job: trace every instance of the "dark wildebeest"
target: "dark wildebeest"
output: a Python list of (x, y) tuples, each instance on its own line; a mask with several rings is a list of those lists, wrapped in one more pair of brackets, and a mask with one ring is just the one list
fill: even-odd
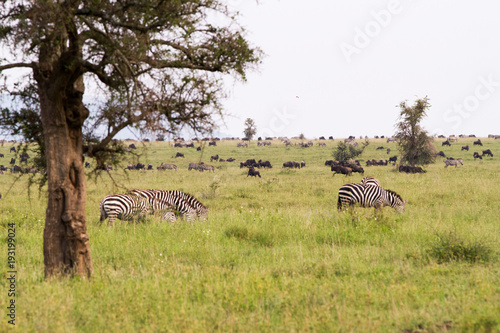
[(210, 143), (209, 141), (209, 146), (216, 146), (216, 142), (215, 141), (211, 141)]
[(85, 168), (90, 168), (90, 163), (89, 162), (85, 162)]
[(272, 166), (270, 162), (271, 161), (264, 161), (260, 160), (258, 161), (259, 167), (268, 168), (272, 168)]
[(306, 166), (306, 162), (305, 161), (301, 161), (300, 163), (300, 167), (303, 168)]
[(387, 154), (390, 154), (391, 150), (390, 148), (387, 148)]
[(347, 176), (351, 176), (352, 174), (352, 168), (338, 165), (332, 165), (330, 170), (334, 172), (333, 176), (338, 173), (343, 174)]
[(475, 152), (474, 151), (473, 156), (475, 160), (477, 158), (482, 159), (482, 156), (477, 153), (479, 152)]
[(11, 147), (10, 150), (10, 152), (12, 152), (16, 153), (16, 148), (15, 147)]
[(136, 148), (135, 144), (130, 144), (128, 147), (131, 149), (136, 149)]
[(201, 151), (202, 149), (200, 145), (198, 148), (197, 146), (197, 151)]
[(482, 155), (483, 156), (487, 155), (491, 157), (493, 157), (492, 151), (489, 149), (485, 150), (483, 150)]
[(219, 155), (218, 154), (216, 155), (211, 156), (210, 162), (211, 161), (212, 163), (213, 160), (218, 161), (219, 159)]
[(0, 157), (3, 158), (4, 158), (4, 154), (0, 153)]
[(236, 160), (233, 158), (229, 158), (225, 161), (230, 162), (232, 162)]
[(136, 167), (135, 165), (135, 169), (139, 170), (144, 169), (145, 169), (145, 164), (140, 163), (137, 163)]
[(16, 163), (16, 159), (12, 158), (11, 159), (10, 164), (14, 165)]
[(473, 145), (476, 145), (483, 146), (483, 145), (480, 139), (479, 139), (475, 141), (474, 140)]
[(255, 159), (249, 159), (242, 162), (240, 162), (240, 168), (247, 167), (259, 167), (259, 166)]
[(150, 162), (150, 164), (148, 164), (147, 170), (153, 170), (153, 166)]
[(248, 169), (248, 172), (247, 177), (250, 176), (256, 177), (257, 175), (260, 179), (261, 177), (260, 172), (253, 167), (252, 167)]
[(385, 148), (382, 146), (380, 146), (375, 149), (377, 150), (382, 150)]
[(194, 143), (193, 142), (186, 144), (186, 146), (184, 147), (189, 148), (194, 148)]
[(442, 146), (446, 146), (444, 145), (448, 146), (451, 146), (451, 143), (447, 140), (443, 142), (442, 141)]
[(446, 157), (444, 152), (443, 151), (439, 151), (437, 154), (437, 156), (440, 156), (444, 158)]
[(425, 173), (425, 170), (418, 166), (400, 165), (399, 168), (399, 172), (414, 173)]
[(469, 151), (469, 147), (467, 144), (466, 146), (462, 146), (461, 149), (462, 152), (464, 150)]
[(175, 156), (175, 158), (180, 157), (184, 158), (184, 154), (179, 152), (177, 152)]
[(325, 166), (330, 166), (334, 164), (334, 160), (326, 160), (325, 162)]
[(389, 162), (393, 162), (396, 163), (397, 161), (397, 156), (394, 156), (389, 158)]

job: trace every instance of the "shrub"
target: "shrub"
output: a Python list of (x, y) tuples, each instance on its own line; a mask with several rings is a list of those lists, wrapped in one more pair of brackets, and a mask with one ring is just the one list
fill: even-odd
[(492, 249), (481, 241), (466, 241), (460, 238), (452, 232), (444, 235), (437, 234), (437, 239), (431, 247), (429, 251), (430, 256), (436, 259), (438, 263), (442, 263), (456, 261), (465, 261), (471, 263), (482, 262), (486, 262), (490, 260), (492, 256)]

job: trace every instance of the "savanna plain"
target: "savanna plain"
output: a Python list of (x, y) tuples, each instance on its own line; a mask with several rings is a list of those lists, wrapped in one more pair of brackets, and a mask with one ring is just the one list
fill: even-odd
[[(377, 177), (384, 188), (395, 191), (408, 201), (403, 215), (386, 206), (380, 215), (372, 209), (357, 208), (347, 213), (337, 212), (338, 188), (345, 183), (362, 181), (363, 175), (334, 175), (326, 165), (338, 141), (326, 140), (327, 148), (316, 145), (308, 148), (287, 147), (277, 139), (269, 147), (258, 147), (254, 140), (248, 148), (236, 148), (237, 141), (219, 141), (216, 147), (206, 147), (201, 151), (191, 148), (175, 148), (168, 142), (136, 143), (140, 157), (124, 157), (120, 168), (96, 175), (88, 169), (87, 222), (94, 268), (94, 275), (88, 280), (77, 278), (45, 280), (42, 247), (47, 188), (28, 187), (29, 177), (6, 173), (0, 176), (0, 227), (2, 231), (2, 262), (4, 269), (0, 306), (3, 310), (0, 331), (5, 332), (11, 327), (7, 322), (7, 225), (16, 223), (17, 292), (16, 297), (16, 329), (21, 332), (239, 332), (271, 331), (282, 332), (500, 332), (500, 154), (500, 140), (482, 138), (483, 147), (472, 146), (473, 138), (465, 138), (441, 148), (441, 139), (435, 139), (436, 148), (455, 158), (463, 158), (463, 166), (445, 168), (441, 156), (421, 174), (398, 173), (395, 166), (364, 166), (367, 159), (386, 159), (397, 154), (396, 144), (374, 138), (359, 158), (367, 176)], [(177, 190), (193, 194), (209, 208), (208, 220), (191, 223), (181, 219), (175, 224), (151, 217), (139, 222), (116, 220), (114, 228), (99, 222), (99, 202), (106, 194), (123, 193), (131, 188)], [(247, 168), (240, 169), (239, 162), (250, 158), (269, 160), (274, 168), (260, 170), (262, 178), (247, 177)], [(188, 163), (201, 161), (219, 167), (215, 172), (188, 171)], [(154, 171), (123, 171), (126, 164), (139, 162), (153, 164)], [(283, 161), (306, 161), (305, 169), (282, 169)], [(474, 161), (473, 152), (491, 149), (494, 156)], [(14, 154), (9, 152), (10, 142), (0, 147), (5, 156), (0, 163), (6, 165)], [(155, 170), (161, 162), (177, 164), (179, 170)], [(216, 154), (225, 159), (233, 156), (235, 162), (210, 162), (210, 156)], [(380, 146), (392, 149), (388, 156), (385, 150), (375, 150)], [(177, 151), (185, 153), (185, 158), (174, 158)], [(461, 145), (470, 145), (471, 151), (461, 151)]]

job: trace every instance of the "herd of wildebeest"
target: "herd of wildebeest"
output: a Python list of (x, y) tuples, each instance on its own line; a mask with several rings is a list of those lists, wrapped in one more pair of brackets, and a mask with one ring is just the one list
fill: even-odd
[[(35, 173), (41, 171), (29, 165), (30, 155), (26, 153), (17, 154), (16, 148), (12, 146), (9, 152), (16, 155), (10, 159), (11, 168), (0, 164), (0, 174), (7, 170), (13, 173)], [(326, 160), (325, 165), (330, 167), (333, 174), (342, 174), (347, 176), (353, 173), (363, 174), (364, 170), (358, 160), (346, 160), (342, 161)], [(224, 159), (218, 154), (210, 156), (210, 162), (218, 162), (219, 166), (198, 162), (189, 163), (188, 170), (207, 171), (215, 172), (220, 167), (220, 163), (237, 161), (232, 157)], [(248, 168), (247, 176), (262, 177), (257, 169), (272, 168), (271, 162), (253, 159), (248, 159), (240, 162), (240, 168)], [(199, 151), (202, 150), (202, 145), (195, 147), (195, 141), (199, 142), (208, 141), (208, 147), (217, 147), (218, 138), (204, 138), (200, 140), (193, 138), (190, 142), (180, 138), (171, 143), (174, 148), (195, 148)], [(277, 140), (286, 146), (292, 145), (292, 141), (285, 137), (276, 138), (272, 137), (263, 138), (259, 137), (257, 141), (257, 146), (271, 146), (273, 140)], [(396, 165), (398, 157), (394, 155), (385, 160), (366, 160), (366, 167), (377, 166)], [(457, 137), (453, 135), (446, 137), (441, 135), (437, 137), (447, 139), (442, 142), (442, 146), (451, 146), (451, 142), (457, 142), (459, 138), (476, 138), (475, 135), (461, 135)], [(426, 171), (420, 166), (400, 165), (398, 171), (409, 173), (422, 173)], [(131, 170), (154, 170), (154, 166), (150, 163), (146, 164), (140, 162), (136, 164), (130, 164), (124, 169)], [(306, 167), (306, 161), (287, 161), (282, 164), (282, 168), (299, 169)], [(455, 158), (446, 155), (442, 150), (436, 154), (444, 158), (445, 167), (452, 165), (456, 167), (462, 164), (462, 161), (454, 162)], [(486, 149), (479, 152), (473, 152), (474, 159), (481, 159), (486, 156), (493, 157), (492, 149)], [(248, 147), (249, 140), (236, 138), (225, 138), (221, 139), (238, 141), (235, 146), (244, 148)], [(178, 167), (171, 163), (161, 163), (155, 170), (173, 170), (177, 171)], [(291, 138), (299, 141), (293, 145), (306, 148), (314, 146), (314, 141), (304, 141), (297, 138)], [(343, 141), (351, 145), (358, 146), (353, 135)], [(320, 140), (326, 140), (323, 135), (317, 143), (317, 147), (326, 147), (326, 143)], [(473, 142), (473, 147), (477, 146), (482, 147), (483, 143), (478, 139)], [(184, 153), (178, 151), (173, 158), (184, 158)], [(113, 170), (112, 166), (100, 166), (95, 169)], [(386, 150), (388, 155), (392, 149), (380, 146), (375, 150)], [(392, 143), (398, 141), (393, 137), (387, 137), (387, 143)], [(469, 151), (469, 145), (461, 146), (461, 151)], [(488, 135), (488, 138), (500, 139), (500, 135)], [(137, 149), (136, 145), (132, 143), (126, 149)], [(86, 161), (84, 166), (90, 169), (91, 163)], [(15, 164), (18, 157), (21, 165)], [(376, 140), (385, 136), (375, 136)], [(0, 159), (6, 156), (0, 154)], [(329, 140), (334, 140), (330, 135)]]

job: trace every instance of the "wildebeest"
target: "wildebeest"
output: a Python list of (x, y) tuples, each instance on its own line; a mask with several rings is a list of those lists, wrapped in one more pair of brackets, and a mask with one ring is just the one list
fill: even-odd
[(476, 145), (483, 146), (483, 145), (480, 139), (479, 139), (475, 141), (474, 140), (473, 145)]
[(177, 152), (175, 156), (175, 158), (181, 157), (184, 158), (185, 157), (183, 153), (179, 152)]
[(326, 143), (322, 142), (318, 142), (318, 146), (321, 147), (326, 147)]
[(332, 165), (331, 167), (331, 171), (334, 172), (333, 176), (338, 173), (343, 174), (347, 176), (351, 176), (353, 171), (352, 168), (338, 165)]
[(15, 158), (11, 158), (10, 164), (14, 165), (16, 163), (16, 159)]
[(325, 140), (325, 137), (324, 136), (320, 136), (319, 139), (320, 140)]
[(385, 148), (382, 146), (380, 146), (375, 149), (377, 150), (382, 150)]
[(255, 159), (247, 159), (247, 160), (240, 162), (240, 168), (247, 167), (259, 167), (259, 166)]
[(391, 150), (390, 148), (387, 148), (387, 154), (390, 154)]
[(90, 163), (89, 162), (85, 162), (85, 168), (90, 168)]
[(17, 152), (15, 147), (11, 147), (10, 150), (10, 152), (12, 152), (16, 153)]
[(446, 157), (444, 152), (443, 151), (440, 151), (436, 154), (437, 156)]
[(135, 169), (139, 170), (144, 169), (145, 169), (145, 164), (141, 163), (137, 163), (137, 165), (135, 165)]
[(219, 155), (217, 154), (212, 156), (211, 156), (210, 160), (212, 163), (213, 160), (218, 161), (219, 159)]
[(366, 161), (366, 166), (384, 166), (388, 165), (388, 161), (386, 160), (375, 160), (374, 159)]
[(481, 159), (482, 159), (482, 158), (481, 154), (480, 156), (478, 152), (474, 152), (473, 155), (474, 159), (478, 158)]
[(492, 151), (489, 149), (485, 150), (483, 150), (482, 155), (483, 156), (487, 155), (491, 157), (493, 157)]
[(298, 162), (294, 161), (290, 161), (283, 163), (283, 168), (300, 168), (301, 166), (302, 165)]
[(225, 161), (230, 162), (232, 162), (236, 160), (233, 158), (229, 158)]
[(396, 163), (397, 161), (397, 156), (396, 155), (392, 157), (390, 157), (388, 161), (391, 162), (392, 162)]
[(425, 169), (424, 171), (420, 166), (400, 165), (399, 168), (399, 172), (412, 173), (425, 173)]
[(465, 150), (468, 151), (469, 151), (469, 147), (470, 146), (466, 145), (461, 147), (461, 151)]
[(0, 157), (3, 158), (4, 158), (4, 154), (0, 153)]
[(258, 161), (259, 167), (268, 168), (272, 168), (272, 166), (270, 162), (271, 161), (264, 161), (260, 160)]
[(130, 144), (128, 147), (131, 149), (136, 149), (136, 148), (135, 144)]
[(256, 169), (252, 167), (248, 169), (248, 172), (247, 177), (250, 176), (256, 177), (257, 175), (260, 179), (261, 177), (260, 172), (258, 170), (254, 170)]
[(300, 167), (303, 168), (306, 166), (306, 162), (305, 161), (301, 161), (300, 163)]
[(200, 145), (199, 147), (197, 147), (196, 151), (197, 149), (197, 151), (201, 151), (202, 149)]
[(153, 170), (153, 166), (150, 162), (147, 167), (147, 170)]
[(334, 160), (326, 160), (325, 162), (325, 166), (330, 166), (334, 164)]
[(216, 142), (215, 141), (211, 141), (210, 143), (209, 141), (209, 146), (216, 146)]
[(442, 142), (442, 146), (451, 146), (451, 144), (449, 140), (445, 140), (447, 141)]

